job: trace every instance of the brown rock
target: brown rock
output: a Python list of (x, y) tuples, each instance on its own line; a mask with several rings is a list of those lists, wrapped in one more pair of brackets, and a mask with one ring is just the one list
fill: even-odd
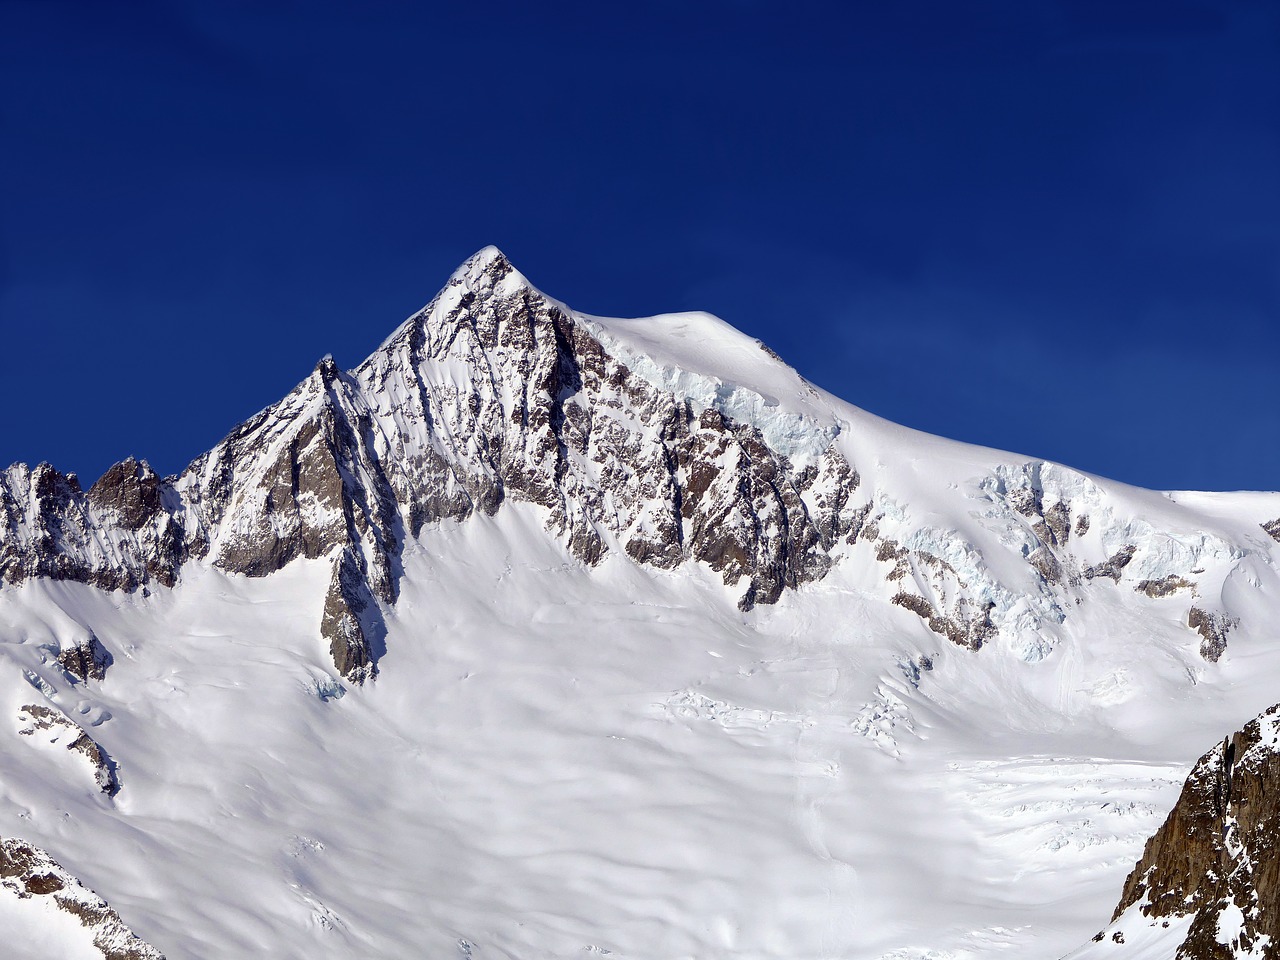
[(1152, 598), (1162, 598), (1172, 595), (1178, 591), (1184, 589), (1194, 590), (1194, 584), (1182, 577), (1172, 574), (1158, 580), (1143, 580), (1136, 585), (1135, 590)]
[(88, 499), (97, 509), (114, 511), (121, 526), (130, 531), (138, 531), (162, 510), (162, 485), (160, 479), (146, 462), (129, 458), (108, 469), (88, 491)]
[(1125, 545), (1104, 562), (1090, 566), (1084, 570), (1082, 575), (1086, 580), (1090, 580), (1101, 577), (1109, 578), (1118, 583), (1121, 578), (1123, 569), (1129, 564), (1136, 552), (1136, 547), (1132, 545)]
[(100, 681), (104, 679), (107, 670), (114, 662), (112, 656), (103, 646), (96, 636), (91, 633), (88, 639), (61, 651), (56, 660), (70, 676), (81, 682), (86, 682), (90, 679)]
[(1227, 635), (1238, 622), (1235, 618), (1222, 614), (1211, 613), (1193, 606), (1188, 613), (1188, 626), (1201, 635), (1200, 655), (1209, 662), (1217, 662), (1227, 646)]
[[(1179, 799), (1161, 828), (1147, 843), (1142, 856), (1125, 883), (1113, 922), (1132, 906), (1144, 901), (1141, 913), (1150, 918), (1194, 917), (1176, 956), (1182, 960), (1232, 960), (1236, 947), (1247, 951), (1270, 937), (1262, 955), (1270, 960), (1280, 955), (1280, 756), (1277, 752), (1276, 725), (1280, 706), (1274, 706), (1201, 757), (1187, 779)], [(1244, 919), (1234, 946), (1221, 944), (1219, 918), (1228, 907), (1238, 910)]]
[(78, 919), (91, 933), (94, 946), (100, 951), (104, 960), (164, 960), (163, 955), (152, 946), (139, 938), (125, 925), (118, 913), (93, 891), (88, 889), (43, 850), (22, 840), (11, 838), (0, 838), (0, 884), (23, 900), (45, 896), (60, 910)]

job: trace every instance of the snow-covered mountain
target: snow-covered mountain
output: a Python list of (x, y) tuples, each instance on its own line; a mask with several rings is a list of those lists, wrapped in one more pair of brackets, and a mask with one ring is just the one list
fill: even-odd
[[(1020, 456), (944, 441), (889, 424), (812, 387), (764, 346), (705, 313), (622, 321), (579, 314), (538, 292), (491, 247), (464, 263), (434, 300), (349, 373), (327, 358), (288, 396), (240, 426), (175, 478), (126, 459), (87, 489), (47, 464), (0, 473), (0, 711), (13, 730), (0, 740), (0, 832), (107, 898), (134, 932), (170, 957), (567, 957), (593, 951), (623, 957), (1059, 957), (1095, 931), (1202, 747), (1274, 702), (1280, 657), (1268, 631), (1280, 608), (1280, 494), (1151, 493)], [(0, 888), (0, 917), (95, 957), (91, 936), (33, 919), (41, 897), (11, 878)]]

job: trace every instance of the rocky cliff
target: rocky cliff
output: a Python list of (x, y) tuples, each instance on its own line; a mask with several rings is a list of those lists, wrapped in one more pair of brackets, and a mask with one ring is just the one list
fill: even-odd
[(1177, 803), (1158, 832), (1148, 841), (1141, 858), (1126, 881), (1109, 930), (1098, 935), (1101, 942), (1124, 943), (1138, 928), (1176, 923), (1177, 941), (1168, 943), (1169, 955), (1180, 960), (1235, 960), (1249, 956), (1269, 960), (1280, 957), (1280, 708), (1277, 704), (1201, 756), (1188, 777)]

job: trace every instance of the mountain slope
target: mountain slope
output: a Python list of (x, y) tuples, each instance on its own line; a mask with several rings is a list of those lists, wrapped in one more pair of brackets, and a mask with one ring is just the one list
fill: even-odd
[[(706, 314), (619, 320), (581, 315), (538, 292), (492, 247), (465, 263), (436, 298), (352, 372), (323, 361), (306, 381), (171, 479), (126, 460), (87, 490), (48, 466), (10, 468), (0, 482), (0, 712), (16, 732), (0, 743), (0, 832), (37, 843), (109, 899), (138, 933), (170, 956), (562, 956), (607, 950), (618, 956), (865, 957), (1058, 956), (1090, 933), (1193, 760), (1186, 746), (1238, 725), (1271, 701), (1280, 663), (1266, 633), (1277, 606), (1277, 494), (1150, 493), (1037, 461), (929, 437), (886, 423), (812, 387), (762, 346)], [(84, 757), (19, 734), (32, 705), (85, 733), (117, 778), (114, 794), (100, 788)]]

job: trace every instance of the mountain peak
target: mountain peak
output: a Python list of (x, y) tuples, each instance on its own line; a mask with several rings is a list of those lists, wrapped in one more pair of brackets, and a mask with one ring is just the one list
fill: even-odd
[(479, 296), (494, 293), (508, 293), (521, 288), (533, 289), (525, 276), (518, 271), (500, 249), (492, 245), (487, 245), (466, 259), (455, 271), (446, 285), (446, 290), (455, 284)]
[[(0, 500), (0, 578), (13, 582), (45, 575), (131, 590), (152, 580), (169, 586), (192, 560), (253, 577), (270, 575), (300, 557), (333, 565), (323, 631), (340, 671), (353, 681), (377, 675), (380, 606), (396, 602), (401, 549), (428, 525), (496, 514), (508, 502), (522, 502), (540, 511), (547, 533), (586, 566), (617, 554), (661, 570), (701, 563), (719, 575), (744, 609), (777, 601), (785, 589), (820, 579), (862, 542), (874, 543), (873, 562), (891, 564), (892, 603), (919, 615), (934, 633), (973, 649), (1002, 633), (1031, 659), (1053, 648), (1045, 633), (1065, 620), (1076, 582), (1141, 571), (1147, 596), (1195, 591), (1202, 564), (1220, 559), (1222, 577), (1235, 554), (1227, 539), (1202, 533), (1178, 551), (1145, 547), (1157, 533), (1152, 519), (1110, 518), (1103, 493), (1073, 475), (1053, 484), (1034, 464), (1009, 476), (981, 450), (944, 465), (952, 446), (937, 440), (905, 451), (901, 435), (880, 431), (865, 414), (817, 391), (761, 345), (710, 314), (688, 313), (622, 321), (580, 314), (534, 289), (495, 246), (468, 257), (429, 305), (409, 319), (359, 367), (344, 374), (328, 356), (296, 390), (239, 426), (172, 483), (128, 462), (86, 496), (49, 467), (8, 479)], [(1205, 626), (1219, 654), (1234, 623), (1205, 586), (1189, 627)], [(913, 510), (911, 503), (939, 503), (943, 487), (985, 505), (977, 516), (970, 502)], [(861, 487), (860, 470), (874, 470), (869, 490)], [(940, 528), (930, 515), (959, 518)], [(927, 457), (927, 475), (910, 465)], [(999, 571), (983, 555), (1004, 559)]]
[(317, 363), (313, 371), (313, 376), (318, 377), (321, 383), (326, 387), (332, 384), (334, 380), (338, 378), (340, 372), (335, 360), (331, 354), (325, 354)]
[(381, 345), (365, 364), (405, 343), (439, 344), (442, 340), (451, 341), (456, 332), (456, 324), (465, 314), (459, 310), (479, 301), (483, 302), (529, 291), (545, 299), (511, 263), (498, 247), (488, 244), (469, 257), (453, 271), (444, 286), (428, 304), (405, 320)]
[(483, 247), (467, 258), (463, 263), (462, 268), (470, 266), (481, 267), (495, 261), (500, 261), (510, 266), (510, 262), (503, 252), (495, 245), (490, 244)]

